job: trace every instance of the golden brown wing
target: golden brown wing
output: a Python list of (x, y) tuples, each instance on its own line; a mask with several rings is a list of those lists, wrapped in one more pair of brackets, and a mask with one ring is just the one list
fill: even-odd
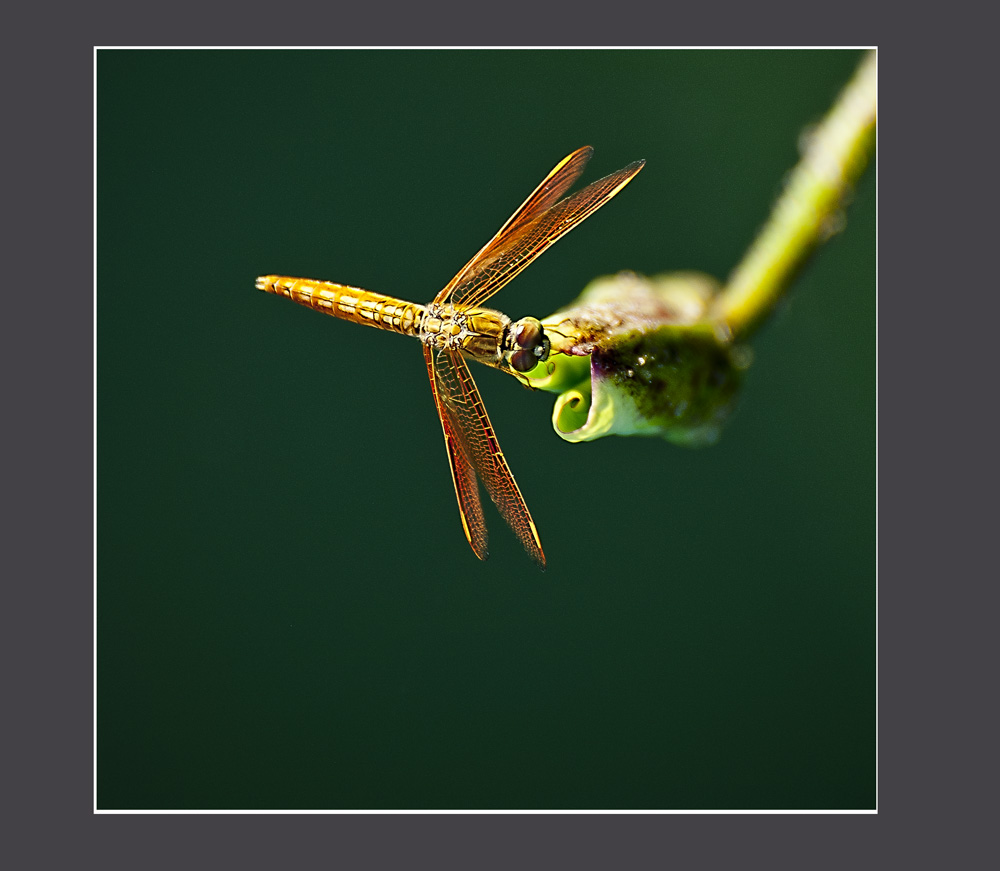
[(477, 557), (484, 561), (488, 555), (488, 534), (483, 515), (476, 478), (465, 439), (461, 436), (460, 426), (455, 416), (442, 401), (439, 391), (434, 358), (436, 352), (424, 344), (423, 349), (435, 403), (442, 426), (451, 471), (464, 532)]
[(573, 152), (557, 164), (532, 193), (482, 249), (455, 275), (446, 287), (439, 292), (434, 301), (438, 303), (446, 302), (449, 294), (463, 279), (471, 268), (492, 249), (500, 247), (507, 231), (529, 222), (557, 202), (579, 177), (593, 154), (593, 147), (585, 146)]
[[(472, 468), (479, 476), (502, 516), (521, 541), (530, 556), (544, 569), (545, 559), (535, 525), (500, 448), (480, 395), (467, 364), (459, 351), (451, 349), (430, 349), (425, 346), (425, 353), (448, 449), (460, 510), (467, 536), (478, 557), (485, 558), (486, 532)], [(476, 544), (481, 541), (482, 552)]]
[(555, 202), (580, 174), (592, 151), (588, 146), (569, 155), (555, 168), (498, 232), (435, 298), (434, 302), (468, 306), (480, 305), (514, 278), (547, 248), (616, 195), (642, 168), (644, 161), (638, 161), (589, 185), (575, 194)]

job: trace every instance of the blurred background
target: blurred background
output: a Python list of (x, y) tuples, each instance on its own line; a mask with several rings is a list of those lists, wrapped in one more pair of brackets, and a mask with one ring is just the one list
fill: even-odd
[(344, 323), (253, 289), (256, 275), (274, 273), (333, 280), (425, 303), (476, 252), (559, 159), (585, 143), (596, 149), (581, 185), (643, 157), (648, 164), (635, 181), (492, 300), (508, 316), (546, 316), (573, 299), (592, 278), (627, 268), (647, 274), (695, 268), (724, 280), (760, 226), (798, 154), (798, 136), (827, 110), (861, 58), (859, 51), (103, 51), (98, 52), (98, 806), (102, 808), (632, 808), (873, 808), (875, 803), (875, 168), (858, 187), (844, 231), (817, 253), (783, 308), (759, 336), (740, 408), (716, 447), (689, 451), (656, 439), (612, 438), (571, 446), (551, 430), (552, 394), (526, 392), (515, 380), (480, 366), (474, 372), (503, 448), (540, 531), (549, 565), (541, 574), (486, 499), (491, 558), (480, 564), (465, 541), (418, 342)]

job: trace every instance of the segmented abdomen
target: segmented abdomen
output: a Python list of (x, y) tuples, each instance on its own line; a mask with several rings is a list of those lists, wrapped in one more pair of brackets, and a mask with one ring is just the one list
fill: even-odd
[(298, 303), (341, 319), (407, 335), (418, 335), (425, 310), (424, 306), (354, 287), (322, 281), (284, 276), (270, 275), (259, 277), (256, 281), (257, 289), (289, 298)]

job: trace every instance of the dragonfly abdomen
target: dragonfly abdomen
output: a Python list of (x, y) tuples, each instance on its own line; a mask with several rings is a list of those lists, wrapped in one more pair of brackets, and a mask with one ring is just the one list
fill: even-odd
[(300, 304), (341, 319), (407, 335), (417, 335), (425, 312), (424, 306), (354, 287), (329, 282), (283, 276), (270, 275), (259, 277), (256, 281), (257, 288), (266, 292), (286, 297)]

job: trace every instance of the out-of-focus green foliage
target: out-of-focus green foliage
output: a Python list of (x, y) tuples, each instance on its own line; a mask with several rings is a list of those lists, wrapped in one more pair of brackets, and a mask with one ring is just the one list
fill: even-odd
[(660, 436), (679, 445), (698, 446), (714, 443), (735, 405), (742, 374), (753, 359), (747, 340), (774, 308), (810, 252), (844, 226), (844, 211), (854, 184), (863, 172), (874, 143), (876, 64), (873, 52), (864, 58), (856, 74), (825, 119), (803, 139), (803, 158), (789, 177), (768, 221), (724, 287), (701, 273), (673, 273), (648, 279), (631, 273), (597, 279), (570, 306), (541, 321), (552, 343), (550, 359), (527, 375), (532, 387), (559, 393), (553, 413), (553, 427), (562, 438), (572, 442), (592, 440), (610, 434)]
[(533, 387), (559, 393), (552, 418), (557, 433), (568, 441), (587, 441), (606, 435), (658, 435), (678, 444), (697, 445), (714, 443), (734, 404), (742, 370), (749, 359), (744, 349), (735, 346), (703, 318), (717, 286), (713, 278), (697, 273), (675, 273), (647, 279), (630, 272), (594, 280), (574, 303), (542, 321), (553, 344), (551, 358), (528, 375)]

